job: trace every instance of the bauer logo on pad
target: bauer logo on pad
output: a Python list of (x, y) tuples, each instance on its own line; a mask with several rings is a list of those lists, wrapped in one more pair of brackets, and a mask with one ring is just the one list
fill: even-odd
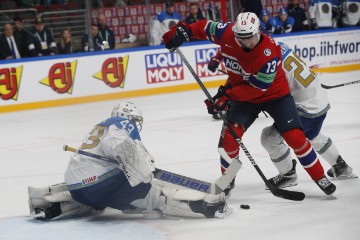
[(151, 84), (154, 83), (159, 83), (180, 80), (184, 80), (184, 69), (183, 64), (180, 57), (175, 53), (170, 53), (166, 53), (154, 54), (145, 55), (146, 72), (147, 78), (147, 83)]

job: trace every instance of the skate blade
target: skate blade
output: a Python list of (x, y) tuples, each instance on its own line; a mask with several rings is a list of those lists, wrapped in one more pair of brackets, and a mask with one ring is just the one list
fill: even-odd
[(217, 218), (222, 219), (227, 217), (231, 214), (233, 213), (233, 209), (227, 206), (229, 205), (226, 204), (223, 209), (221, 213), (218, 209), (215, 213), (214, 216), (214, 218)]
[(351, 173), (347, 175), (342, 175), (335, 177), (334, 177), (330, 179), (337, 180), (345, 180), (357, 178), (359, 177), (353, 173)]

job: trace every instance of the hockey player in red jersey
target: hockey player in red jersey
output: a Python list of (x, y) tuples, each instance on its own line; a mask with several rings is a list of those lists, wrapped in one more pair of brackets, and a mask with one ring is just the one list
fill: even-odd
[[(247, 12), (238, 14), (236, 23), (224, 23), (202, 20), (190, 25), (180, 21), (176, 26), (163, 35), (165, 46), (172, 51), (191, 38), (206, 39), (220, 46), (225, 66), (228, 73), (231, 86), (230, 90), (221, 85), (217, 93), (213, 98), (214, 106), (210, 101), (206, 101), (209, 113), (213, 114), (223, 110), (229, 106), (226, 116), (239, 137), (242, 138), (243, 134), (253, 123), (261, 111), (267, 111), (275, 122), (276, 126), (288, 145), (292, 148), (303, 167), (325, 194), (330, 195), (336, 190), (336, 186), (328, 180), (324, 174), (324, 170), (314, 150), (304, 134), (299, 116), (281, 65), (281, 48), (272, 38), (260, 32), (259, 27), (259, 20), (255, 13)], [(239, 153), (239, 146), (227, 127), (223, 126), (219, 143), (231, 158), (238, 157)], [(229, 163), (221, 158), (222, 172), (228, 167)]]

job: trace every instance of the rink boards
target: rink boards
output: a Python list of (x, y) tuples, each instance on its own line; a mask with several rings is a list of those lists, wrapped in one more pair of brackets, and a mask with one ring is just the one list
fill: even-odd
[[(78, 53), (78, 54), (3, 61), (0, 67), (0, 112), (7, 112), (64, 105), (134, 97), (196, 89), (198, 87), (193, 77), (176, 53), (171, 53), (163, 46), (126, 49), (120, 49), (111, 51), (92, 53)], [(305, 61), (317, 72), (339, 72), (360, 70), (360, 28), (350, 28), (336, 31), (315, 31), (304, 34), (287, 34), (280, 37), (275, 37), (275, 40), (285, 42)], [(208, 71), (207, 66), (212, 56), (216, 54), (218, 46), (205, 41), (186, 43), (181, 48), (188, 60), (207, 87), (216, 87), (224, 83), (227, 77), (224, 73), (218, 71), (214, 73)], [(223, 64), (220, 69), (225, 71)], [(357, 80), (355, 75), (353, 80)]]

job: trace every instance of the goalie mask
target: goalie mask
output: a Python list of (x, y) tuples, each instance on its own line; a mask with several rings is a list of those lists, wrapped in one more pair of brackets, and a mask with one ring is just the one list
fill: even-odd
[(141, 110), (138, 109), (133, 103), (129, 102), (121, 102), (116, 106), (114, 107), (112, 113), (111, 112), (111, 117), (123, 117), (128, 119), (132, 121), (136, 124), (137, 127), (139, 132), (141, 131), (142, 127), (143, 119)]
[(251, 49), (255, 47), (258, 43), (260, 38), (259, 32), (260, 26), (260, 22), (258, 18), (254, 13), (250, 12), (246, 12), (244, 13), (240, 13), (237, 17), (237, 19), (235, 23), (232, 28), (236, 42), (242, 47)]

